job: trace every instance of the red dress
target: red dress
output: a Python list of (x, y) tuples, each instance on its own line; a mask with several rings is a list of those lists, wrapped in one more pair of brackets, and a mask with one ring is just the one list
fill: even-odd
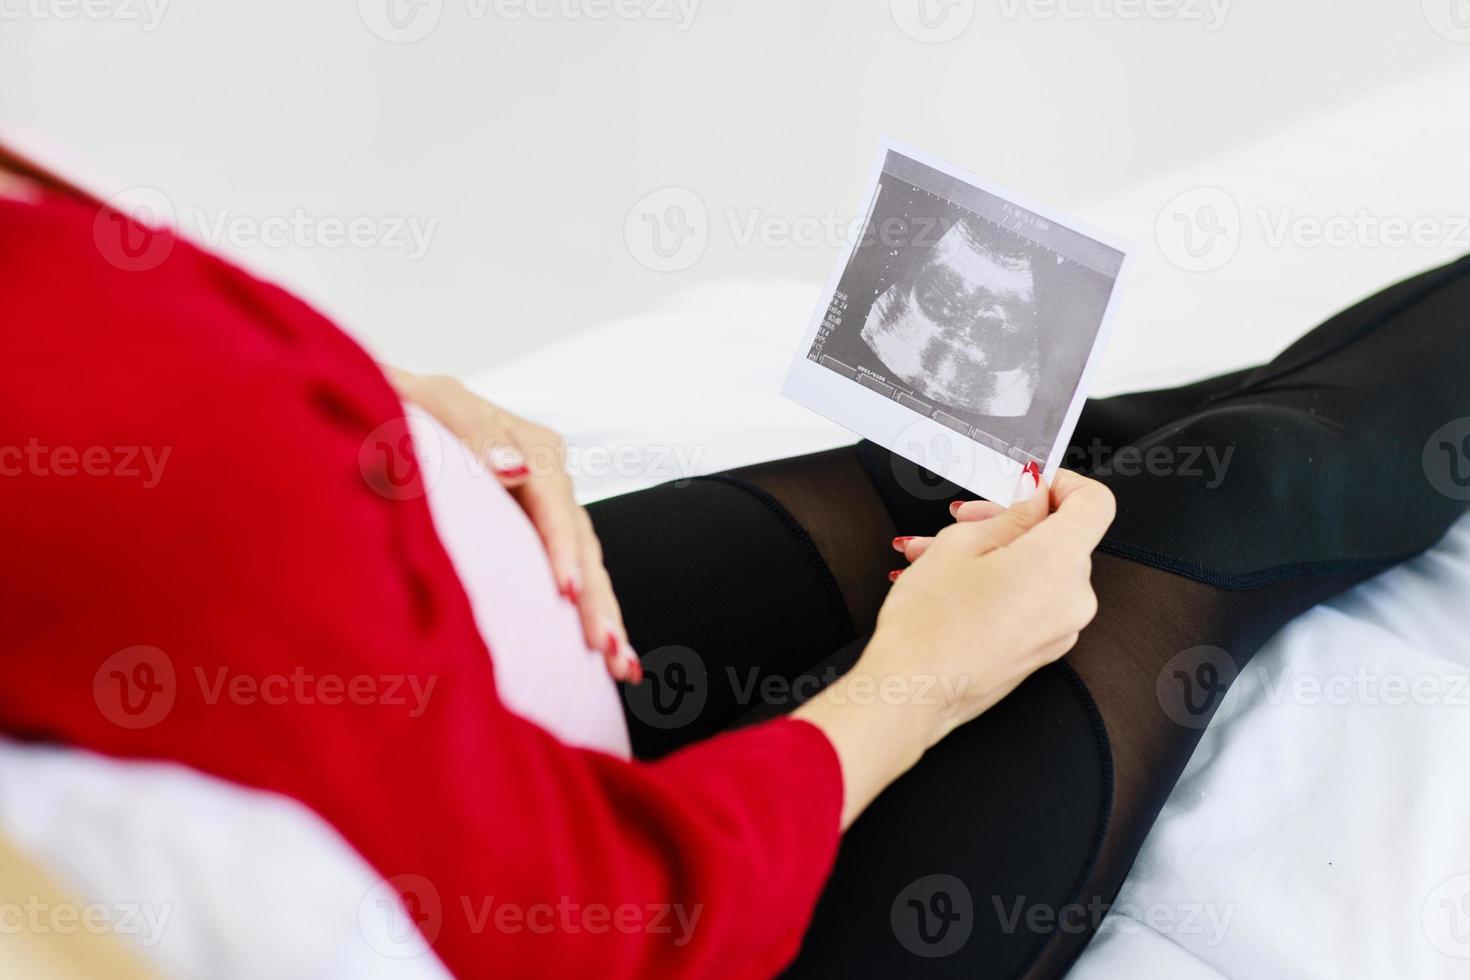
[(177, 239), (77, 198), (53, 196), (36, 205), (0, 200), (0, 618), (0, 728), (17, 737), (56, 741), (121, 757), (161, 759), (300, 800), (336, 828), (398, 893), (437, 954), (457, 976), (768, 976), (793, 957), (837, 848), (842, 784), (834, 751), (818, 728), (788, 719), (723, 736), (649, 765), (567, 747), (505, 709), (464, 592), (435, 533), (410, 454), (386, 454), (401, 407), (374, 362), (349, 338), (300, 301)]

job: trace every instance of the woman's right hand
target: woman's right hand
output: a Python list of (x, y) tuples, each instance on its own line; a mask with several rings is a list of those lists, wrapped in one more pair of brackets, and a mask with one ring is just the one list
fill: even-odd
[(903, 546), (915, 563), (900, 576), (880, 612), (874, 637), (852, 670), (795, 713), (826, 732), (842, 764), (845, 794), (843, 826), (847, 826), (886, 785), (917, 762), (923, 751), (1003, 698), (1033, 672), (1067, 653), (1098, 606), (1091, 585), (1091, 554), (1114, 518), (1114, 497), (1102, 484), (1063, 470), (1050, 490), (1043, 486), (1008, 509), (970, 503), (959, 509), (957, 523), (930, 539), (908, 539)]
[(1115, 506), (1111, 492), (1100, 483), (1062, 469), (1049, 492), (1044, 486), (1006, 510), (981, 501), (956, 508), (957, 522), (930, 539), (909, 539), (902, 550), (914, 563), (897, 580), (879, 615), (874, 637), (858, 665), (880, 676), (932, 677), (942, 705), (929, 744), (993, 706), (1033, 672), (1067, 653), (1096, 612), (1097, 600), (1091, 585), (1091, 554), (1113, 520)]

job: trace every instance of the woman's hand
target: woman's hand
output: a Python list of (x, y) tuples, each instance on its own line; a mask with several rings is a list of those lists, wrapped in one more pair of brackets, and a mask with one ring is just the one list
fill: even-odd
[[(1034, 671), (1066, 654), (1095, 613), (1097, 601), (1090, 584), (1091, 554), (1114, 517), (1114, 500), (1105, 486), (1063, 470), (1049, 492), (1044, 487), (1006, 510), (981, 501), (959, 507), (957, 523), (929, 539), (899, 539), (915, 563), (900, 576), (880, 611), (875, 635), (854, 669), (797, 713), (826, 730), (842, 760), (847, 796), (843, 819), (852, 820), (888, 782), (914, 764), (925, 749), (995, 704)], [(860, 702), (858, 691), (874, 692)]]
[(993, 706), (1035, 670), (1067, 653), (1096, 612), (1098, 602), (1091, 586), (1091, 555), (1114, 517), (1113, 495), (1103, 485), (1069, 471), (1059, 471), (1055, 484), (1006, 510), (986, 501), (972, 501), (953, 509), (958, 522), (929, 539), (912, 538), (902, 550), (915, 563), (899, 578), (880, 612), (874, 640), (876, 662), (885, 671), (930, 673), (951, 679), (949, 700), (933, 741)]
[(560, 435), (481, 399), (454, 378), (420, 377), (385, 365), (386, 374), (402, 399), (422, 407), (467, 445), (477, 458), (485, 462), (525, 511), (541, 537), (560, 592), (579, 609), (587, 646), (603, 656), (614, 679), (637, 683), (643, 678), (639, 660), (628, 642), (620, 610), (602, 560), (602, 552), (585, 509), (576, 503), (570, 478), (565, 469), (566, 448)]

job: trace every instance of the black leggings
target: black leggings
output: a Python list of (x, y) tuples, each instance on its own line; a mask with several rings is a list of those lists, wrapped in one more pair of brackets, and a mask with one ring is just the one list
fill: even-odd
[[(1460, 470), (1470, 453), (1470, 262), (1468, 258), (1401, 283), (1332, 318), (1262, 367), (1174, 389), (1089, 401), (1066, 463), (1108, 484), (1118, 499), (1118, 519), (1093, 560), (1100, 612), (1066, 659), (1035, 674), (1005, 701), (934, 748), (850, 828), (792, 976), (1057, 977), (1087, 944), (1224, 692), (1248, 659), (1286, 622), (1314, 604), (1434, 544), (1463, 511), (1470, 478)], [(591, 507), (634, 645), (643, 652), (648, 682), (625, 693), (636, 754), (650, 758), (732, 726), (788, 710), (850, 667), (861, 650), (900, 556), (889, 547), (894, 534), (930, 535), (950, 521), (947, 505), (962, 492), (874, 445), (860, 445), (653, 488)]]

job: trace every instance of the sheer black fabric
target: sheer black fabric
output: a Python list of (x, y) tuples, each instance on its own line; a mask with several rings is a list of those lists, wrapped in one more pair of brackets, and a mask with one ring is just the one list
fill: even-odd
[[(1314, 604), (1435, 543), (1465, 506), (1426, 476), (1426, 445), (1445, 424), (1470, 415), (1470, 261), (1463, 260), (1399, 284), (1336, 316), (1262, 367), (1179, 388), (1088, 402), (1067, 463), (1110, 485), (1118, 500), (1118, 519), (1093, 561), (1100, 614), (1065, 660), (1041, 671), (998, 706), (936, 747), (850, 828), (792, 976), (1050, 977), (1062, 974), (1093, 933), (1205, 727), (1240, 668), (1285, 622)], [(949, 522), (948, 505), (961, 491), (869, 443), (665, 486), (600, 503), (591, 508), (635, 647), (642, 651), (649, 682), (625, 693), (635, 752), (649, 758), (738, 724), (789, 710), (852, 666), (873, 626), (891, 571), (904, 563), (888, 544), (895, 534), (931, 534)]]

